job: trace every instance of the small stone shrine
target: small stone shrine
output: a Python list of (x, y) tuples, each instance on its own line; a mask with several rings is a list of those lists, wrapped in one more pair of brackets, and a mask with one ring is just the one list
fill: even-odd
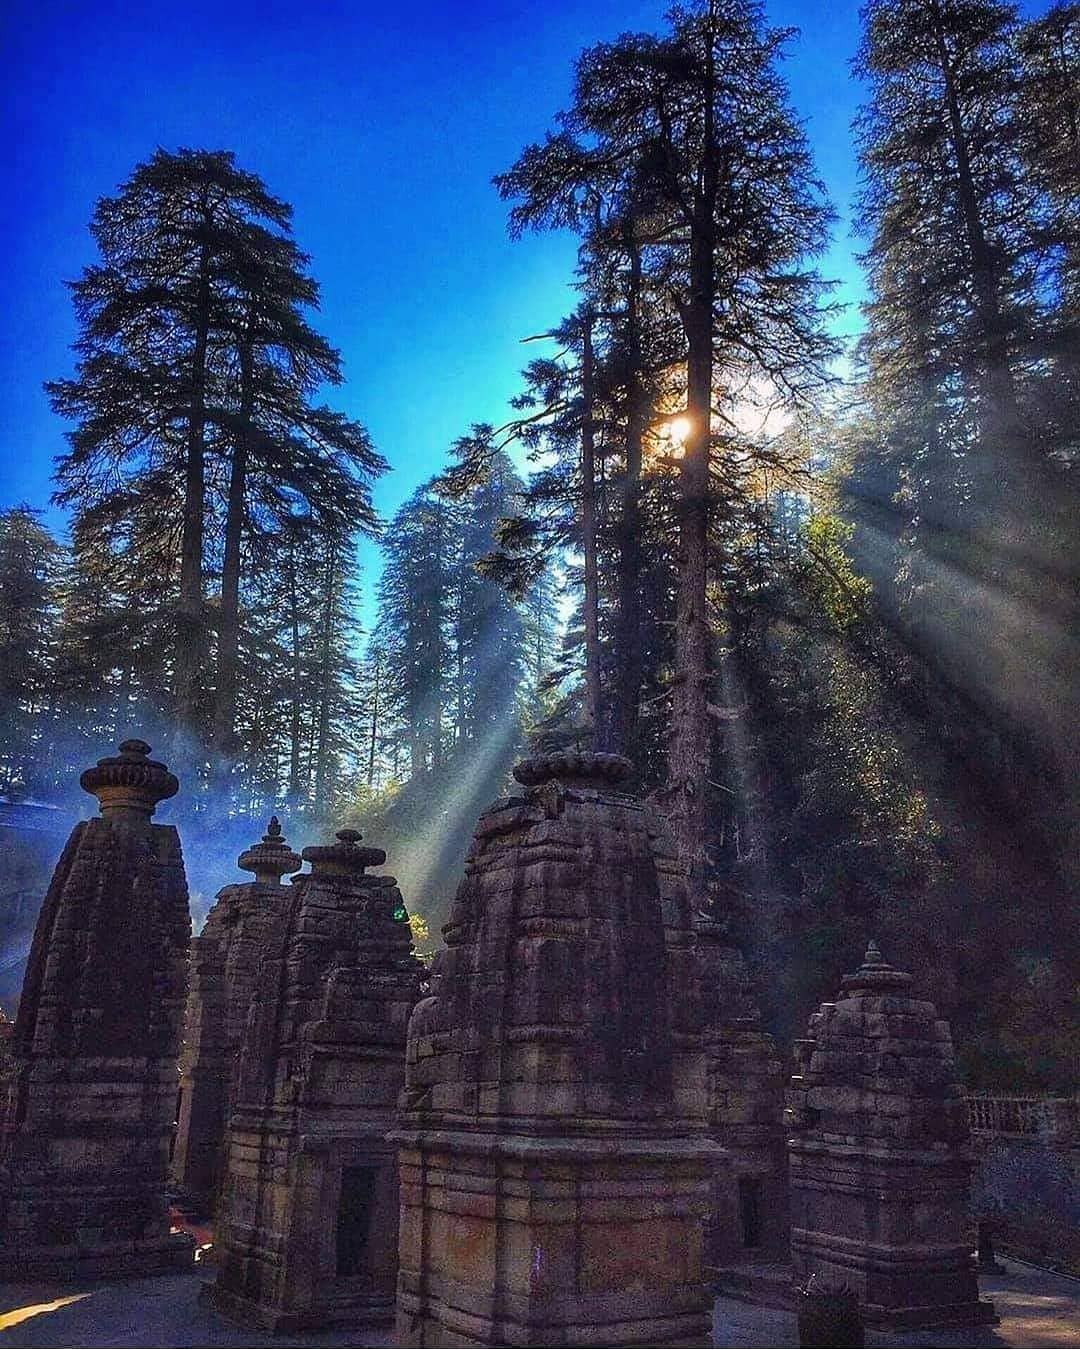
[(397, 1337), (403, 1345), (701, 1345), (709, 1340), (712, 1300), (702, 1277), (702, 1239), (717, 1151), (708, 1131), (696, 940), (681, 873), (653, 843), (660, 824), (626, 788), (633, 766), (615, 754), (557, 754), (527, 760), (514, 770), (525, 793), (496, 803), (481, 817), (433, 970), (432, 996), (419, 1004), (410, 1023), (406, 1085), (400, 1134), (402, 1205)]
[(752, 996), (750, 976), (742, 953), (730, 942), (720, 924), (700, 917), (696, 923), (706, 1005), (709, 1115), (712, 1137), (724, 1148), (724, 1158), (714, 1174), (712, 1216), (706, 1234), (706, 1264), (711, 1268), (731, 1268), (749, 1262), (786, 1260), (788, 1247), (787, 1149), (783, 1118), (785, 1081), (780, 1058), (772, 1038), (762, 1028), (760, 1015)]
[(252, 1005), (240, 1055), (229, 1125), (218, 1227), (221, 1270), (208, 1298), (219, 1310), (238, 1321), (276, 1331), (323, 1326), (351, 1326), (393, 1320), (397, 1270), (398, 1185), (395, 1147), (387, 1141), (404, 1080), (406, 1022), (420, 994), (423, 967), (413, 954), (408, 915), (393, 877), (369, 875), (365, 869), (385, 863), (384, 851), (361, 846), (357, 831), (341, 830), (334, 845), (303, 850), (312, 872), (293, 879), (290, 913), (262, 949), (259, 998)]
[(277, 818), (273, 816), (263, 840), (239, 856), (238, 867), (255, 875), (255, 881), (230, 885), (221, 890), (202, 930), (191, 942), (190, 984), (183, 1037), (178, 1125), (171, 1176), (186, 1204), (202, 1215), (214, 1212), (219, 1187), (224, 1133), (231, 1102), (231, 1085), (253, 994), (261, 987), (263, 952), (273, 930), (281, 922), (296, 892), (281, 883), (282, 875), (299, 871), (302, 858), (288, 847)]
[(868, 1321), (914, 1327), (994, 1322), (993, 1305), (979, 1301), (969, 1209), (969, 1169), (967, 1108), (958, 1083), (948, 1023), (938, 1018), (933, 1004), (911, 996), (912, 976), (888, 965), (872, 942), (858, 972), (843, 978), (840, 996), (811, 1016), (807, 1039), (795, 1043), (796, 1069), (788, 1094), (793, 1272), (799, 1284), (846, 1285), (856, 1293)]
[(150, 823), (156, 804), (178, 792), (178, 782), (140, 740), (129, 740), (82, 775), (80, 785), (99, 799), (101, 815), (77, 825), (60, 858), (38, 919), (12, 1044), (14, 1069), (0, 1172), (0, 1279), (89, 1278), (151, 1273), (192, 1263), (192, 1242), (184, 1235), (171, 1235), (164, 1191), (177, 1090), (177, 1059), (184, 1004), (190, 919), (180, 842), (175, 828)]

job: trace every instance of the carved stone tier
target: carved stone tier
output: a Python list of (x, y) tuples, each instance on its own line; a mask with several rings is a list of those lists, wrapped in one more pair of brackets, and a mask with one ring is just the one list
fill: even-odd
[(366, 868), (384, 861), (383, 851), (361, 847), (357, 832), (344, 830), (333, 845), (303, 850), (312, 872), (294, 879), (287, 914), (262, 952), (260, 991), (244, 1033), (226, 1142), (226, 1160), (218, 1227), (221, 1267), (209, 1300), (223, 1313), (243, 1323), (277, 1331), (323, 1326), (355, 1326), (392, 1320), (397, 1274), (398, 1184), (395, 1147), (387, 1142), (403, 1081), (406, 1025), (420, 991), (423, 968), (413, 954), (407, 911), (393, 877), (366, 874)]
[(615, 788), (625, 787), (634, 777), (633, 763), (621, 755), (606, 753), (561, 752), (537, 756), (520, 762), (513, 769), (513, 777), (524, 786), (535, 786), (548, 780)]
[(793, 1268), (797, 1279), (846, 1284), (856, 1291), (868, 1320), (907, 1326), (962, 1325), (995, 1322), (992, 1305), (979, 1300), (969, 1212), (970, 1167), (966, 1105), (958, 1083), (949, 1028), (930, 1003), (911, 996), (912, 976), (888, 965), (872, 942), (861, 969), (844, 979), (837, 1002), (825, 1004), (811, 1017), (807, 1038), (795, 1043), (797, 1069), (788, 1093)]
[(289, 848), (277, 816), (272, 816), (267, 831), (262, 840), (240, 855), (238, 862), (239, 869), (254, 873), (256, 885), (280, 886), (282, 876), (298, 872), (302, 864), (302, 858)]
[(717, 1150), (708, 1138), (703, 1029), (695, 936), (681, 871), (653, 853), (660, 822), (623, 789), (632, 767), (618, 756), (559, 755), (527, 761), (514, 771), (526, 794), (496, 803), (481, 817), (432, 974), (432, 995), (418, 1005), (411, 1019), (401, 1134), (402, 1220), (398, 1342), (410, 1345), (700, 1345), (708, 1340), (712, 1303), (701, 1273), (702, 1238)]
[(280, 882), (283, 875), (300, 870), (302, 858), (290, 849), (274, 816), (263, 839), (239, 856), (238, 867), (255, 874), (255, 882), (227, 886), (220, 892), (202, 930), (191, 942), (190, 985), (185, 1018), (177, 1134), (171, 1168), (174, 1182), (187, 1205), (205, 1215), (215, 1211), (219, 1190), (225, 1127), (232, 1101), (232, 1082), (251, 1003), (263, 980), (263, 955), (274, 931), (282, 923), (294, 893)]
[(191, 1239), (170, 1233), (165, 1193), (168, 1152), (176, 1099), (177, 1065), (190, 927), (187, 891), (177, 831), (149, 821), (157, 802), (177, 792), (177, 781), (161, 764), (147, 759), (149, 745), (133, 739), (82, 775), (81, 784), (100, 799), (101, 816), (76, 826), (55, 871), (38, 920), (12, 1045), (15, 1064), (0, 1170), (0, 1279), (85, 1278), (147, 1273), (192, 1262)]
[(104, 757), (80, 776), (80, 787), (98, 798), (101, 815), (110, 819), (129, 816), (150, 819), (158, 802), (173, 797), (179, 790), (179, 782), (163, 763), (148, 759), (150, 747), (145, 741), (130, 739), (120, 744), (118, 756)]

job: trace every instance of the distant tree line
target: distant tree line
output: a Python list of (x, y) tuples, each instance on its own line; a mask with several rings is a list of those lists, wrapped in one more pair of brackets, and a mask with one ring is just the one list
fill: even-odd
[(349, 706), (356, 538), (377, 528), (369, 487), (385, 466), (363, 427), (313, 400), (321, 386), (341, 383), (340, 357), (304, 316), (317, 305), (318, 289), (290, 233), (291, 210), (225, 153), (157, 151), (113, 196), (99, 202), (90, 227), (101, 256), (72, 286), (79, 329), (76, 376), (48, 386), (55, 409), (72, 424), (69, 452), (57, 461), (57, 501), (71, 510), (71, 548), (61, 567), (53, 553), (50, 583), (38, 598), (52, 613), (48, 703), (35, 707), (35, 732), (12, 745), (8, 776), (61, 780), (94, 747), (135, 725), (147, 728), (196, 790), (213, 786), (238, 803), (275, 793), (285, 764), (289, 798), (325, 807), (342, 762), (341, 725)]
[(4, 587), (3, 689), (8, 726), (1, 769), (7, 786), (56, 791), (92, 750), (134, 726), (153, 736), (216, 810), (244, 812), (279, 803), (320, 820), (378, 786), (439, 767), (452, 750), (516, 735), (527, 642), (534, 668), (546, 662), (550, 603), (538, 623), (474, 570), (520, 485), (508, 460), (465, 500), (450, 501), (428, 485), (400, 512), (389, 532), (378, 629), (364, 652), (358, 623), (357, 539), (380, 532), (370, 488), (386, 465), (362, 426), (314, 400), (323, 386), (341, 384), (340, 356), (309, 322), (319, 291), (291, 234), (291, 210), (227, 153), (159, 151), (96, 209), (91, 228), (102, 257), (72, 287), (79, 326), (76, 375), (48, 386), (55, 408), (72, 426), (69, 452), (58, 460), (56, 500), (71, 511), (71, 546), (53, 539), (28, 507), (9, 510), (0, 521), (0, 586)]

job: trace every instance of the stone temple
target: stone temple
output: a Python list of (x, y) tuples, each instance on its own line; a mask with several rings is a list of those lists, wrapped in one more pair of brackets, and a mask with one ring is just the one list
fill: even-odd
[(966, 1105), (958, 1082), (949, 1027), (938, 1018), (933, 1004), (911, 996), (912, 976), (888, 965), (872, 942), (858, 972), (843, 978), (841, 994), (811, 1017), (807, 1038), (795, 1044), (797, 1073), (791, 1080), (788, 1102), (793, 1270), (797, 1280), (848, 1286), (857, 1295), (867, 1320), (917, 1327), (995, 1321), (992, 1305), (979, 1301), (969, 1210), (970, 1165)]
[(696, 924), (707, 1032), (707, 1087), (712, 1138), (724, 1148), (723, 1158), (714, 1172), (710, 1223), (706, 1231), (706, 1261), (710, 1268), (734, 1272), (743, 1263), (786, 1260), (788, 1252), (787, 1155), (783, 1120), (785, 1080), (780, 1056), (773, 1040), (762, 1028), (760, 1013), (753, 998), (749, 973), (742, 953), (728, 940), (721, 924), (699, 917)]
[(95, 1277), (152, 1272), (192, 1262), (191, 1239), (170, 1233), (165, 1195), (169, 1145), (174, 1117), (179, 1039), (184, 1006), (190, 921), (184, 868), (176, 828), (150, 823), (156, 804), (178, 792), (178, 781), (161, 763), (148, 759), (149, 745), (130, 739), (81, 775), (81, 786), (99, 799), (100, 816), (77, 825), (60, 858), (38, 920), (12, 1044), (14, 1063), (0, 1173), (0, 1279)]
[(404, 1079), (406, 1026), (420, 993), (423, 968), (414, 955), (407, 912), (393, 877), (370, 875), (366, 869), (386, 862), (383, 850), (361, 846), (358, 832), (343, 829), (333, 844), (303, 850), (312, 872), (293, 879), (289, 908), (263, 947), (258, 988), (243, 1038), (226, 1141), (225, 1172), (218, 1218), (219, 1277), (208, 1295), (215, 1307), (236, 1320), (276, 1331), (393, 1321), (397, 1270), (398, 1183), (395, 1147), (388, 1141)]
[(712, 1300), (702, 1274), (702, 1245), (718, 1148), (709, 1138), (704, 1036), (695, 931), (681, 876), (668, 850), (653, 851), (659, 821), (626, 790), (632, 766), (618, 755), (561, 753), (524, 761), (514, 772), (525, 793), (497, 803), (481, 817), (433, 971), (432, 992), (411, 1019), (401, 1132), (401, 1229), (398, 1337), (405, 1345), (698, 1345), (708, 1343)]
[(184, 1029), (177, 1135), (171, 1169), (174, 1182), (185, 1203), (197, 1212), (210, 1215), (216, 1207), (220, 1178), (225, 1127), (232, 1101), (232, 1082), (253, 996), (262, 988), (262, 953), (296, 893), (280, 881), (283, 875), (299, 871), (302, 858), (288, 847), (276, 816), (272, 818), (264, 838), (240, 856), (237, 866), (256, 875), (254, 881), (230, 885), (220, 891), (203, 928), (191, 944), (190, 983)]
[[(212, 1305), (234, 1320), (278, 1332), (394, 1321), (402, 1345), (702, 1345), (710, 1341), (713, 1276), (768, 1303), (797, 1284), (854, 1293), (868, 1322), (918, 1328), (994, 1322), (992, 1305), (979, 1301), (969, 1214), (968, 1124), (948, 1027), (871, 942), (862, 966), (812, 1018), (787, 1095), (791, 1269), (784, 1265), (788, 1211), (778, 1119), (782, 1099), (779, 1059), (751, 1001), (746, 965), (721, 924), (692, 910), (684, 872), (661, 817), (630, 793), (631, 764), (615, 754), (550, 754), (515, 768), (522, 790), (481, 816), (425, 996), (406, 910), (394, 879), (368, 872), (386, 859), (351, 830), (302, 854), (312, 871), (280, 884), (300, 863), (276, 822), (238, 861), (256, 880), (223, 888), (192, 954), (174, 1172), (190, 1202), (219, 1200)], [(101, 815), (75, 827), (40, 913), (17, 1022), (0, 1065), (0, 1280), (90, 1278), (163, 1272), (191, 1265), (192, 1241), (169, 1230), (166, 1190), (190, 939), (186, 883), (176, 830), (150, 823), (157, 803), (178, 791), (176, 778), (134, 739), (81, 776)]]

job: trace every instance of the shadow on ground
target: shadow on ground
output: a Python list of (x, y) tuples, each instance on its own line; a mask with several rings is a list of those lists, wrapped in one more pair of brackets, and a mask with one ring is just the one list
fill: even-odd
[[(363, 1331), (318, 1332), (297, 1336), (275, 1336), (235, 1327), (198, 1302), (199, 1291), (209, 1272), (193, 1271), (189, 1273), (108, 1283), (0, 1285), (0, 1345), (23, 1347), (258, 1347), (276, 1346), (379, 1347), (394, 1345), (390, 1327)], [(997, 1328), (956, 1331), (893, 1333), (868, 1331), (867, 1347), (1027, 1347), (1040, 1348), (1080, 1347), (1080, 1282), (1005, 1260), (1000, 1274), (981, 1280), (983, 1296), (993, 1300), (1002, 1323)], [(770, 1349), (798, 1346), (795, 1313), (743, 1303), (727, 1297), (717, 1299), (714, 1323), (714, 1346)]]

